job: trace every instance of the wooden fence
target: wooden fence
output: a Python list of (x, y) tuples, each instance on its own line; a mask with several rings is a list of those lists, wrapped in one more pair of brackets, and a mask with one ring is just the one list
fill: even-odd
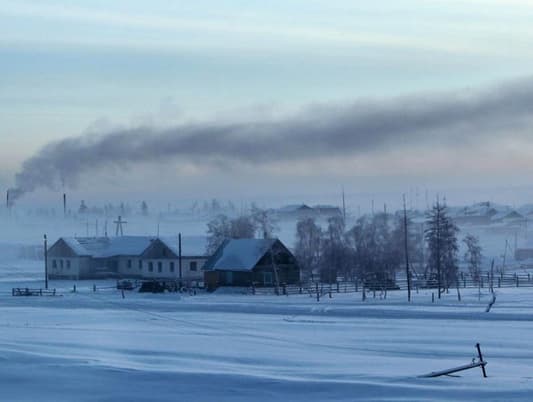
[[(382, 281), (377, 280), (365, 281), (360, 279), (356, 279), (352, 281), (339, 281), (332, 283), (308, 282), (295, 285), (287, 285), (281, 284), (278, 291), (273, 287), (251, 287), (251, 293), (258, 295), (276, 294), (283, 295), (307, 294), (320, 297), (335, 293), (345, 293), (364, 292), (385, 292), (399, 290), (407, 290), (407, 282), (406, 278), (397, 278), (399, 279)], [(460, 273), (456, 281), (448, 284), (442, 283), (442, 288), (483, 288), (493, 289), (498, 288), (523, 287), (533, 287), (533, 275), (529, 274), (518, 274), (514, 273), (506, 274), (492, 274), (488, 272), (480, 274), (479, 278), (475, 278), (468, 274)], [(414, 291), (421, 289), (437, 289), (438, 287), (436, 280), (426, 280), (422, 278), (411, 278), (411, 289)]]

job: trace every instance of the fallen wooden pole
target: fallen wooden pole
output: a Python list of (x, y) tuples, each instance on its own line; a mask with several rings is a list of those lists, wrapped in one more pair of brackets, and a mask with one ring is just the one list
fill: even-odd
[(420, 376), (422, 378), (430, 378), (437, 377), (445, 375), (448, 375), (462, 371), (478, 367), (481, 367), (484, 379), (487, 377), (485, 366), (487, 362), (483, 360), (483, 358), (480, 347), (478, 342), (476, 345), (479, 361), (473, 361), (472, 363), (444, 370), (432, 372), (431, 373)]
[(484, 362), (475, 362), (477, 363), (473, 363), (444, 370), (440, 371), (432, 372), (428, 374), (420, 376), (420, 377), (425, 378), (429, 378), (447, 375), (462, 371), (478, 367), (482, 367), (482, 368), (484, 372), (484, 366), (488, 363)]

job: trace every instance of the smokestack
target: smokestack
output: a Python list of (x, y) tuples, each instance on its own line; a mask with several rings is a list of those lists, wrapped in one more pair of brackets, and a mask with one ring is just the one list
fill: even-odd
[(64, 217), (68, 216), (67, 215), (67, 210), (66, 197), (66, 193), (63, 193), (63, 201)]

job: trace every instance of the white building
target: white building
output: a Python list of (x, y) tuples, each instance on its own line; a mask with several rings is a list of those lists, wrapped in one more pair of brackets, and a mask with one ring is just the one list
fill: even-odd
[(85, 237), (81, 238), (63, 237), (57, 240), (48, 250), (48, 269), (49, 277), (53, 279), (88, 279), (111, 278), (171, 279), (187, 281), (201, 280), (203, 276), (202, 267), (208, 257), (205, 253), (206, 247), (206, 238), (201, 236), (187, 237), (182, 237), (181, 246), (181, 259), (177, 237), (124, 236), (120, 237)]

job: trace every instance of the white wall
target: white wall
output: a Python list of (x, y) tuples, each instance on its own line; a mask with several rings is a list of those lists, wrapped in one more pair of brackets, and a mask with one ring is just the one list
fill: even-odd
[(80, 268), (80, 258), (78, 257), (69, 258), (61, 257), (48, 257), (48, 272), (50, 276), (65, 278), (70, 278), (75, 279), (79, 278)]

